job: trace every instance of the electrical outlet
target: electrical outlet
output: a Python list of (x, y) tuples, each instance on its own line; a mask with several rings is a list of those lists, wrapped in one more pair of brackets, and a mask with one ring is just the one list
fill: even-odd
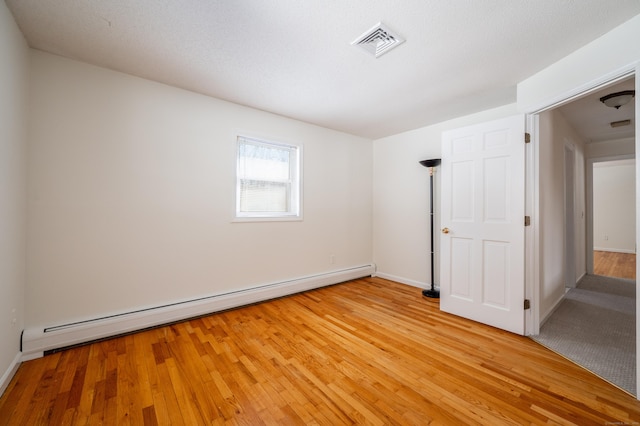
[(608, 235), (604, 235), (603, 239), (605, 240), (603, 241), (608, 241), (609, 238)]
[(329, 260), (330, 260), (330, 264), (335, 264), (335, 255), (331, 254), (333, 255), (330, 255)]

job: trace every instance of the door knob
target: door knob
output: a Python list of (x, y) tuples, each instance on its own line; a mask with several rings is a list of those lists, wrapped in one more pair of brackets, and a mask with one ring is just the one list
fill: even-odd
[(450, 232), (449, 228), (445, 227), (446, 228), (442, 228), (442, 230), (441, 230), (443, 234), (448, 234)]

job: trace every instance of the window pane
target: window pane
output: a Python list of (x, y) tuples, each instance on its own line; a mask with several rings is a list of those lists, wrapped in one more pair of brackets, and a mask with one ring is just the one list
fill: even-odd
[(240, 184), (240, 212), (278, 212), (285, 213), (289, 211), (288, 194), (288, 183), (271, 182), (241, 179)]
[(238, 174), (239, 178), (277, 181), (288, 181), (290, 178), (290, 158), (291, 154), (290, 149), (273, 146), (266, 146), (262, 144), (242, 143), (239, 148), (239, 155)]

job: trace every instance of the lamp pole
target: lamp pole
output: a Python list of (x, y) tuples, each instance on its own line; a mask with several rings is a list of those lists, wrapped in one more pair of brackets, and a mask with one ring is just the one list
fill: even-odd
[(422, 295), (431, 298), (440, 298), (440, 291), (435, 289), (434, 258), (434, 195), (433, 197), (434, 190), (434, 184), (433, 186), (434, 179), (435, 167), (441, 163), (441, 159), (431, 159), (420, 161), (420, 164), (429, 169), (430, 183), (430, 255), (431, 267), (430, 271), (431, 279), (431, 288), (422, 290)]

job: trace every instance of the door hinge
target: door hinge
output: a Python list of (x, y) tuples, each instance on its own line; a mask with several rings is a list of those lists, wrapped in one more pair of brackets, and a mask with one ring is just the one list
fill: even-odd
[(530, 309), (531, 305), (530, 307), (530, 301), (529, 299), (525, 299), (524, 302), (524, 310), (526, 310)]
[(531, 137), (530, 133), (526, 132), (525, 135), (524, 139), (525, 143), (530, 143), (531, 141)]
[(524, 225), (526, 226), (530, 226), (531, 224), (531, 217), (529, 216), (525, 216), (524, 219)]

